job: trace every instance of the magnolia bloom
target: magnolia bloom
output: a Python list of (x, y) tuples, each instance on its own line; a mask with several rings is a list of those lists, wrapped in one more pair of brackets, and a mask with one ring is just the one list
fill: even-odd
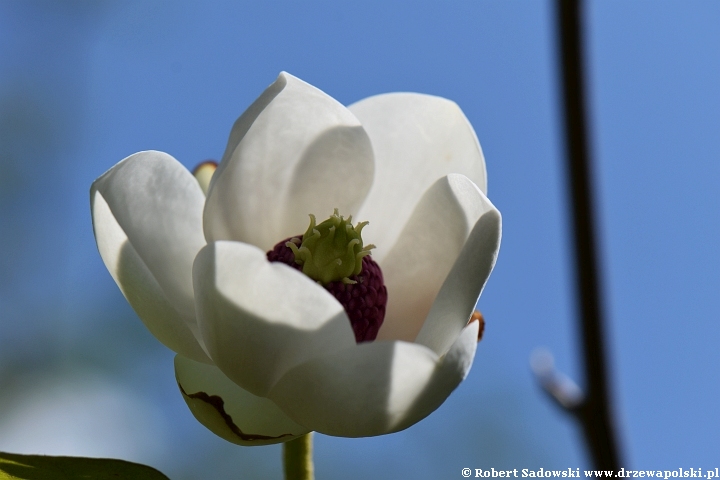
[[(155, 151), (140, 152), (121, 161), (93, 183), (91, 190), (92, 217), (98, 249), (114, 280), (145, 325), (160, 341), (175, 352), (176, 377), (185, 401), (197, 419), (217, 435), (240, 445), (259, 445), (283, 442), (312, 431), (347, 437), (379, 435), (406, 429), (438, 408), (468, 373), (475, 354), (478, 322), (467, 323), (495, 262), (501, 237), (501, 216), (487, 198), (484, 157), (472, 127), (456, 104), (438, 97), (408, 93), (395, 93), (371, 97), (346, 107), (314, 87), (284, 72), (234, 124), (225, 152), (205, 194), (195, 177), (170, 155)], [(388, 297), (385, 319), (376, 341), (357, 343), (343, 306), (317, 282), (287, 265), (268, 261), (265, 253), (282, 240), (306, 231), (309, 213), (322, 220), (334, 210), (370, 223), (361, 231), (383, 273)]]

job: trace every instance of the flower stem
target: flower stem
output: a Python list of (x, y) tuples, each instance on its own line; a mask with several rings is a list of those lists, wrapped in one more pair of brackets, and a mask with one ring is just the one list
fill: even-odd
[(312, 432), (287, 442), (283, 444), (283, 452), (284, 474), (286, 480), (314, 480), (314, 468), (312, 456)]

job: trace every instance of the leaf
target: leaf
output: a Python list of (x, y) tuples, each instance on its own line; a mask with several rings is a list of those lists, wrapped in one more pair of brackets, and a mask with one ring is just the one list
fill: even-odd
[(170, 480), (165, 475), (150, 467), (121, 460), (37, 455), (21, 455), (0, 452), (0, 480), (160, 480)]

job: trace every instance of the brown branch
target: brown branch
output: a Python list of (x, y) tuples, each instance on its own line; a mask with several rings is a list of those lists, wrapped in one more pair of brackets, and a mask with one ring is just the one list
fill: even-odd
[(582, 401), (570, 409), (580, 422), (594, 463), (597, 468), (616, 471), (621, 467), (621, 463), (613, 420), (605, 356), (600, 276), (596, 243), (590, 161), (583, 72), (581, 0), (556, 0), (561, 56), (560, 62), (563, 87), (563, 103), (567, 149), (566, 153), (569, 185), (571, 197), (577, 288), (579, 303), (586, 389)]

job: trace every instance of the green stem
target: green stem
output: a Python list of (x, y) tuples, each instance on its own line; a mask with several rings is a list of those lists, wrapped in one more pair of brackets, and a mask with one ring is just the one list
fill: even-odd
[(314, 480), (314, 469), (312, 455), (312, 432), (287, 442), (283, 444), (283, 457), (285, 480)]

